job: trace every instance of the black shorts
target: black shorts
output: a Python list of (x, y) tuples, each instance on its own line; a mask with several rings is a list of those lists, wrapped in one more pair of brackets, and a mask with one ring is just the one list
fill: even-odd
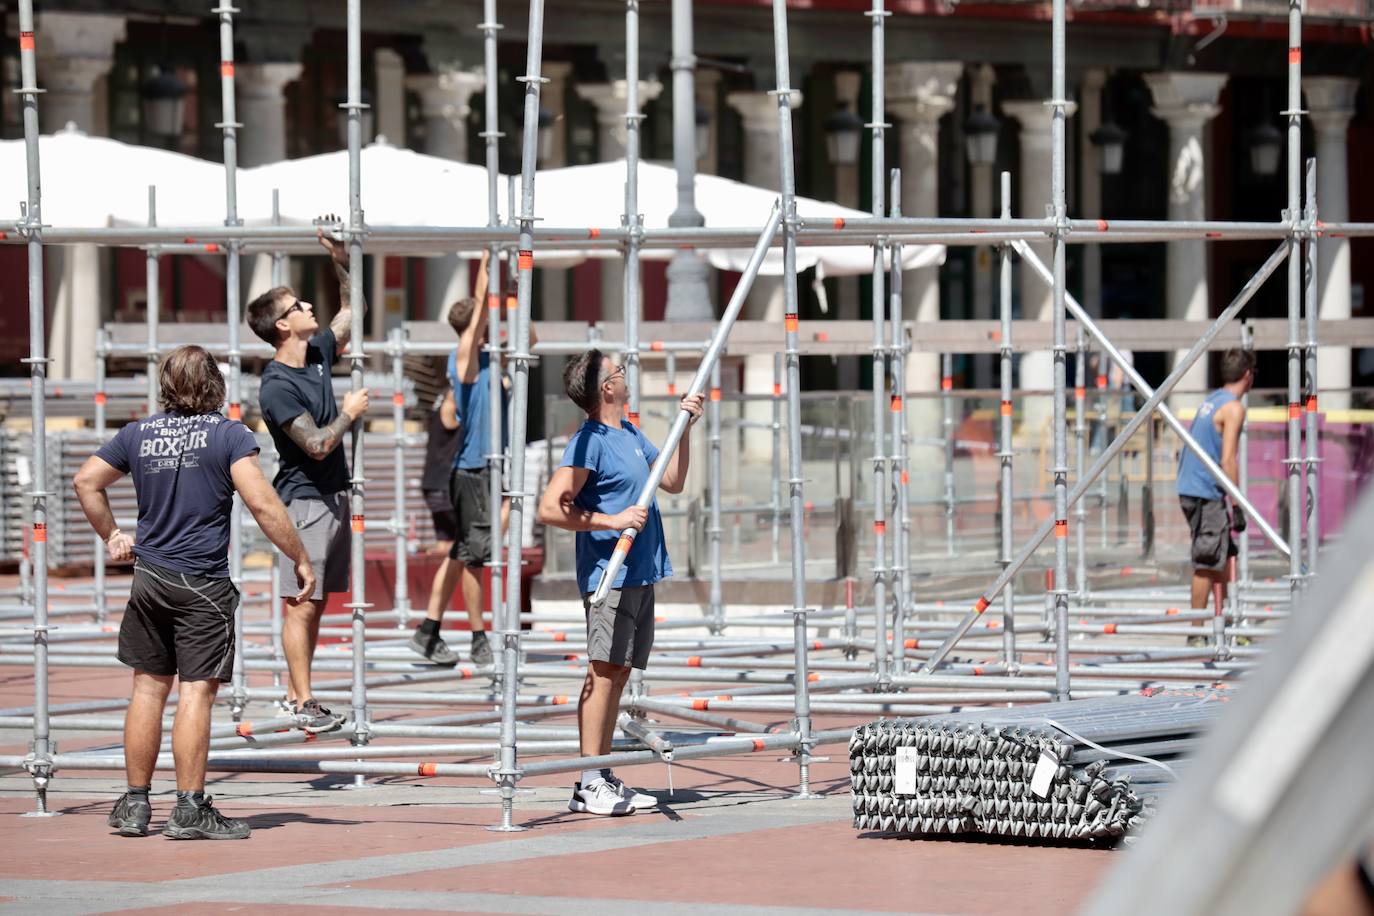
[(1189, 525), (1191, 537), (1191, 559), (1194, 569), (1206, 571), (1225, 572), (1229, 558), (1237, 555), (1238, 549), (1232, 534), (1230, 513), (1224, 499), (1212, 500), (1189, 496), (1180, 496), (1180, 505)]
[(451, 543), (456, 540), (457, 532), (457, 516), (449, 493), (444, 490), (424, 490), (425, 502), (431, 514), (432, 523), (435, 533), (436, 541)]
[(235, 655), (234, 618), (240, 595), (229, 578), (215, 578), (186, 574), (137, 560), (129, 600), (120, 628), (117, 657), (121, 662), (137, 670), (160, 676), (180, 675), (183, 680), (229, 680)]
[(479, 469), (455, 469), (452, 474), (450, 487), (453, 510), (456, 517), (456, 534), (449, 555), (469, 567), (480, 566), (488, 562), (491, 549), (491, 529), (489, 507), (490, 494), (489, 489), (490, 472), (487, 467)]

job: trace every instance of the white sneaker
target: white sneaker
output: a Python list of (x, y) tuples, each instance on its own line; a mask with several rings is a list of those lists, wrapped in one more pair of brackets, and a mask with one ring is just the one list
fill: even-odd
[(568, 805), (570, 811), (578, 813), (588, 813), (605, 816), (627, 816), (635, 813), (635, 809), (606, 779), (597, 779), (584, 787), (580, 782), (575, 783), (574, 790)]
[(635, 811), (652, 809), (658, 805), (659, 800), (654, 796), (640, 792), (630, 787), (613, 774), (605, 779)]

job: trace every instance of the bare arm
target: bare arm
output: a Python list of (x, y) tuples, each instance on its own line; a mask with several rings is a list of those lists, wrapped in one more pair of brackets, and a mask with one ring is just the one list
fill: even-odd
[(471, 320), (460, 336), (456, 362), (456, 367), (459, 381), (463, 383), (471, 383), (477, 379), (480, 363), (479, 356), (486, 333), (488, 321), (488, 310), (486, 303), (489, 253), (484, 251), (482, 255), (474, 288), (477, 305)]
[(1229, 478), (1238, 485), (1240, 480), (1238, 456), (1240, 435), (1244, 420), (1244, 409), (1238, 400), (1224, 406), (1217, 414), (1222, 428), (1222, 444), (1220, 466)]
[(671, 494), (680, 494), (684, 489), (688, 476), (690, 457), (690, 436), (691, 428), (702, 416), (702, 395), (698, 394), (690, 397), (684, 396), (680, 402), (681, 409), (688, 411), (691, 416), (689, 423), (660, 481), (660, 489)]
[(632, 507), (614, 515), (588, 511), (575, 505), (574, 501), (591, 474), (588, 468), (562, 467), (555, 471), (540, 500), (537, 519), (540, 523), (576, 532), (603, 530), (623, 530), (627, 528), (641, 528), (647, 517), (647, 509)]
[(308, 455), (315, 460), (323, 460), (338, 446), (344, 434), (358, 418), (364, 414), (368, 406), (368, 389), (364, 388), (345, 394), (339, 416), (323, 428), (319, 428), (309, 413), (303, 413), (283, 425), (284, 432)]
[[(321, 228), (316, 231), (321, 244), (329, 252), (332, 264), (340, 289), (340, 308), (330, 322), (330, 326), (336, 338), (336, 352), (346, 348), (351, 338), (352, 320), (352, 307), (348, 249), (344, 243), (327, 236)], [(360, 314), (366, 314), (366, 300), (364, 296), (357, 304)]]
[(302, 590), (297, 599), (308, 598), (313, 591), (314, 576), (308, 556), (284, 505), (262, 473), (256, 453), (239, 459), (230, 468), (232, 482), (263, 532), (295, 565)]
[(113, 515), (106, 490), (125, 475), (99, 457), (91, 456), (74, 477), (73, 485), (82, 509), (92, 527), (107, 545), (111, 558), (117, 560), (128, 560), (132, 555), (133, 538), (119, 530)]
[(456, 401), (454, 393), (451, 388), (445, 395), (441, 402), (439, 410), (441, 423), (446, 430), (457, 430), (461, 422), (457, 414)]

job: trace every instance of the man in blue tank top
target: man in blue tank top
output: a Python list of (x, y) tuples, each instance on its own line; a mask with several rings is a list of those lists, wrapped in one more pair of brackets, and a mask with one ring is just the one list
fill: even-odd
[[(575, 554), (578, 586), (587, 616), (587, 671), (578, 710), (580, 752), (584, 758), (610, 754), (621, 694), (633, 668), (645, 669), (654, 639), (654, 583), (672, 574), (656, 500), (646, 509), (635, 505), (660, 451), (625, 416), (628, 393), (623, 370), (594, 348), (566, 363), (563, 379), (568, 397), (588, 415), (571, 439), (539, 503), (538, 522), (576, 532)], [(584, 770), (568, 805), (571, 811), (616, 816), (655, 806), (658, 799), (629, 788), (607, 768)], [(700, 394), (681, 398), (680, 405), (692, 418), (658, 486), (668, 493), (682, 493), (689, 468), (690, 428), (703, 413)], [(599, 607), (589, 605), (622, 532), (629, 527), (639, 530), (605, 603)]]
[[(1212, 590), (1219, 584), (1224, 598), (1230, 558), (1238, 552), (1231, 529), (1244, 530), (1244, 518), (1238, 508), (1232, 517), (1221, 486), (1192, 451), (1185, 448), (1181, 454), (1177, 477), (1177, 488), (1182, 509), (1190, 529), (1193, 572), (1191, 587), (1191, 608), (1206, 609)], [(1193, 437), (1234, 483), (1239, 483), (1238, 445), (1246, 411), (1240, 399), (1253, 385), (1255, 356), (1249, 351), (1231, 348), (1222, 355), (1220, 366), (1223, 386), (1210, 394), (1199, 408), (1189, 428)], [(1204, 637), (1190, 637), (1190, 645)]]

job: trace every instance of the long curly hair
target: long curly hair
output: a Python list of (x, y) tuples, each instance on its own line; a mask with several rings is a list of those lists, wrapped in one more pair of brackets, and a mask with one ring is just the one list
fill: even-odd
[(226, 383), (215, 360), (209, 352), (200, 346), (188, 345), (176, 348), (164, 357), (159, 368), (159, 400), (164, 410), (170, 413), (186, 415), (196, 415), (218, 411), (225, 402)]

